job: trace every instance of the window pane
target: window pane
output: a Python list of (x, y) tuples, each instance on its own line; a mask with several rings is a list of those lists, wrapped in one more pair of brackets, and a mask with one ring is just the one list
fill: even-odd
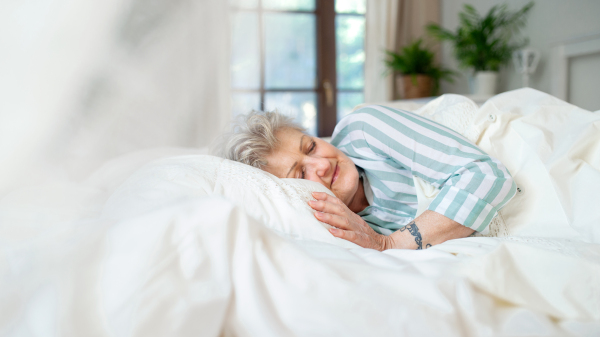
[(366, 0), (335, 0), (335, 8), (336, 12), (341, 13), (351, 13), (366, 14)]
[(257, 8), (258, 4), (258, 0), (229, 0), (231, 6), (235, 8), (253, 9)]
[(260, 110), (260, 95), (257, 91), (257, 93), (233, 93), (231, 102), (232, 114), (234, 117), (241, 114), (246, 114), (253, 110)]
[(279, 112), (294, 118), (296, 122), (305, 127), (310, 135), (316, 135), (316, 94), (313, 92), (304, 93), (290, 92), (272, 93), (274, 92), (265, 94), (265, 110), (269, 111), (276, 110)]
[(231, 64), (231, 76), (233, 88), (250, 89), (259, 89), (260, 85), (260, 63), (258, 25), (258, 14), (252, 13), (239, 12), (232, 15)]
[(364, 93), (355, 92), (342, 92), (337, 94), (337, 105), (338, 109), (337, 116), (337, 120), (338, 122), (345, 116), (353, 110), (355, 106), (364, 103)]
[(302, 10), (311, 11), (315, 10), (315, 0), (262, 0), (263, 8), (267, 9), (278, 10)]
[(265, 61), (265, 88), (294, 88), (311, 89), (315, 87), (316, 63), (315, 18), (313, 14), (294, 14), (264, 13), (266, 50)]
[(336, 20), (337, 73), (338, 88), (345, 89), (361, 89), (364, 85), (364, 69), (365, 53), (364, 49), (365, 21), (364, 17), (337, 15)]

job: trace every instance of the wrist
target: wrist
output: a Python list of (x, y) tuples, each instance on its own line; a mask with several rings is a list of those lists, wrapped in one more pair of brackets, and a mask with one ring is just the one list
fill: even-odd
[(381, 251), (397, 248), (395, 246), (395, 242), (392, 236), (381, 235), (381, 247), (382, 247)]
[(388, 249), (417, 249), (417, 245), (414, 240), (414, 237), (407, 230), (403, 231), (398, 229), (397, 231), (386, 237), (388, 242)]

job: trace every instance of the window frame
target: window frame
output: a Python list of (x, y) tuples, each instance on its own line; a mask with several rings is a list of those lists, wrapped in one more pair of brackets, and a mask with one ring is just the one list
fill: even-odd
[[(327, 137), (331, 136), (337, 122), (338, 93), (352, 93), (364, 92), (364, 87), (360, 89), (354, 89), (342, 88), (338, 90), (337, 83), (336, 21), (337, 15), (350, 16), (364, 16), (364, 14), (350, 13), (335, 13), (335, 0), (315, 0), (315, 10), (286, 10), (264, 9), (262, 5), (263, 0), (257, 0), (257, 8), (247, 8), (231, 6), (231, 12), (248, 12), (257, 13), (258, 17), (259, 49), (259, 77), (259, 89), (241, 88), (231, 88), (232, 93), (259, 93), (259, 109), (265, 110), (265, 97), (267, 93), (288, 92), (312, 92), (316, 94), (317, 116), (316, 124), (317, 137)], [(314, 88), (265, 88), (266, 55), (264, 17), (264, 13), (286, 13), (311, 14), (315, 15), (316, 71), (315, 77), (316, 81)]]

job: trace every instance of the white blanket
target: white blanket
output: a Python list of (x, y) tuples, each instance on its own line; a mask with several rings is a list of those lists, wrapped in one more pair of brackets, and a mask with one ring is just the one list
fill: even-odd
[(114, 224), (98, 222), (82, 224), (69, 235), (52, 230), (36, 237), (34, 244), (24, 245), (14, 242), (4, 249), (2, 296), (2, 332), (10, 336), (34, 335), (39, 336), (218, 336), (223, 331), (236, 336), (449, 336), (564, 335), (567, 331), (597, 333), (599, 328), (600, 247), (591, 244), (565, 245), (562, 252), (550, 252), (560, 240), (547, 247), (491, 238), (470, 238), (452, 241), (424, 251), (396, 250), (381, 252), (361, 248), (347, 249), (326, 243), (285, 238), (275, 234), (226, 200), (214, 197), (187, 201)]
[[(94, 184), (52, 188), (51, 198), (44, 198), (44, 190), (35, 190), (36, 200), (16, 194), (0, 202), (0, 336), (371, 336), (484, 336), (563, 335), (594, 336), (600, 334), (600, 245), (590, 236), (585, 243), (573, 237), (523, 235), (498, 238), (475, 237), (450, 241), (423, 251), (397, 250), (379, 252), (318, 238), (327, 231), (310, 232), (316, 239), (290, 234), (286, 229), (274, 231), (274, 218), (264, 219), (249, 215), (254, 211), (223, 197), (190, 193), (195, 183), (193, 157), (185, 157), (187, 165), (172, 165), (166, 176), (157, 176), (150, 165), (131, 178), (105, 201), (113, 177), (102, 181), (96, 174)], [(577, 220), (573, 235), (595, 233), (598, 221), (574, 206), (571, 218)], [(592, 171), (598, 169), (599, 152), (582, 158)], [(517, 223), (516, 229), (526, 232), (527, 223)], [(488, 114), (485, 105), (478, 113)], [(136, 212), (122, 212), (135, 206)], [(521, 105), (529, 99), (521, 97)]]

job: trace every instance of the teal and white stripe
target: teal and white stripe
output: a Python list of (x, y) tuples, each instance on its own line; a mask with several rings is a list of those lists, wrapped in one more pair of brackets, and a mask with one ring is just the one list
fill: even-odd
[(342, 119), (336, 127), (332, 137), (332, 144), (348, 155), (355, 164), (364, 171), (373, 193), (373, 203), (359, 214), (379, 233), (388, 233), (404, 226), (415, 218), (418, 203), (413, 176), (420, 177), (441, 190), (428, 208), (477, 231), (484, 230), (500, 208), (515, 195), (516, 187), (507, 169), (496, 159), (489, 156), (457, 132), (426, 118), (407, 111), (373, 105), (359, 109)]

